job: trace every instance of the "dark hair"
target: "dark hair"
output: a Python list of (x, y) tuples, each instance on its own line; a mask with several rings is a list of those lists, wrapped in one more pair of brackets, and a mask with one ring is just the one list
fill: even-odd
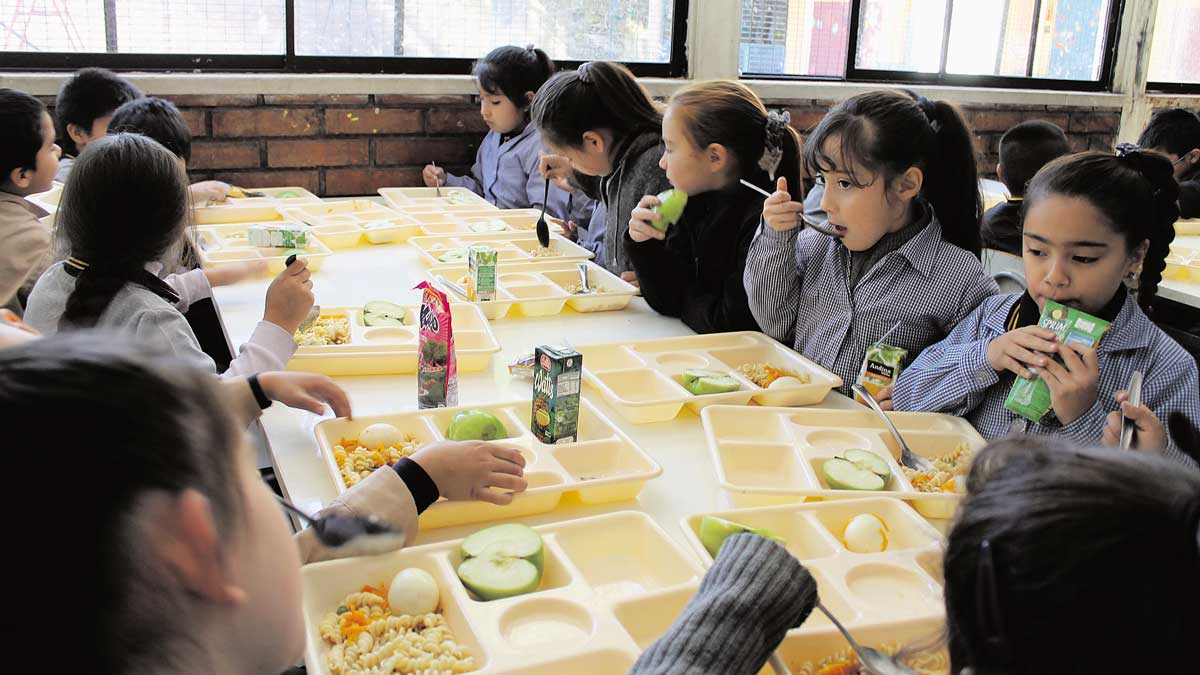
[(952, 673), (971, 666), (978, 675), (1059, 675), (1065, 673), (1189, 673), (1192, 642), (1200, 631), (1200, 554), (1196, 530), (1200, 517), (1200, 473), (1159, 456), (1108, 449), (1083, 449), (1049, 437), (997, 440), (976, 457), (968, 481), (969, 491), (947, 540), (944, 562), (945, 596)]
[(0, 184), (7, 182), (12, 171), (18, 169), (36, 169), (38, 154), (45, 142), (42, 132), (42, 116), (46, 111), (45, 105), (36, 98), (24, 92), (8, 88), (0, 88), (0, 172)]
[(1082, 198), (1099, 210), (1113, 230), (1124, 235), (1128, 250), (1131, 254), (1143, 240), (1149, 241), (1139, 280), (1138, 301), (1149, 314), (1174, 234), (1174, 224), (1179, 216), (1178, 197), (1180, 188), (1173, 175), (1171, 162), (1160, 154), (1135, 150), (1121, 156), (1098, 152), (1083, 152), (1059, 158), (1046, 165), (1031, 181), (1027, 191), (1025, 209), (1029, 210), (1038, 199), (1051, 194)]
[[(856, 167), (881, 175), (888, 183), (912, 167), (920, 168), (924, 175), (922, 194), (932, 206), (939, 220), (945, 240), (979, 256), (981, 251), (980, 223), (982, 208), (972, 134), (960, 112), (949, 103), (921, 98), (914, 100), (909, 92), (882, 90), (856, 95), (841, 102), (826, 114), (806, 141), (803, 156), (804, 169), (810, 175), (833, 170), (845, 171), (857, 187), (867, 186), (853, 172)], [(838, 136), (842, 160), (848, 165), (839, 168), (824, 150), (825, 141)]]
[(186, 122), (176, 106), (169, 101), (154, 97), (146, 97), (127, 102), (117, 109), (110, 123), (109, 133), (126, 132), (140, 134), (156, 141), (186, 162), (190, 161), (191, 155), (192, 134)]
[(779, 133), (778, 141), (782, 154), (776, 174), (787, 179), (790, 190), (802, 190), (800, 158), (802, 144), (796, 131), (789, 126), (774, 131), (769, 128), (775, 124), (783, 125), (783, 118), (771, 118), (761, 99), (751, 90), (741, 83), (725, 80), (717, 80), (692, 84), (677, 91), (671, 98), (669, 104), (675, 106), (693, 142), (702, 149), (713, 143), (727, 147), (736, 161), (740, 177), (747, 178), (765, 170), (758, 165), (767, 147), (767, 136), (771, 133)]
[(110, 71), (102, 68), (85, 68), (76, 72), (65, 81), (59, 91), (55, 105), (56, 128), (59, 144), (66, 155), (77, 155), (79, 151), (67, 130), (70, 123), (78, 126), (90, 133), (95, 120), (112, 113), (124, 103), (142, 96), (142, 92), (129, 81)]
[(189, 216), (188, 183), (176, 157), (155, 141), (137, 134), (120, 133), (103, 138), (88, 146), (74, 165), (71, 180), (66, 184), (56, 222), (56, 236), (62, 253), (82, 260), (89, 266), (79, 274), (60, 321), (60, 328), (93, 326), (124, 285), (144, 272), (145, 264), (159, 259), (173, 247), (182, 245), (182, 233)]
[(615, 141), (646, 131), (661, 132), (662, 113), (660, 108), (625, 66), (613, 62), (595, 61), (582, 64), (576, 70), (560, 72), (547, 81), (538, 91), (532, 108), (532, 120), (546, 141), (561, 147), (576, 148), (582, 145), (584, 132), (606, 129), (612, 132)]
[(1141, 148), (1163, 150), (1175, 155), (1181, 156), (1194, 149), (1200, 148), (1200, 117), (1188, 110), (1180, 108), (1160, 110), (1152, 116), (1150, 121), (1139, 137), (1137, 143)]
[(1061, 128), (1054, 124), (1040, 120), (1029, 120), (1008, 129), (1001, 138), (999, 148), (999, 162), (1003, 181), (1012, 196), (1019, 197), (1024, 195), (1029, 182), (1041, 167), (1059, 157), (1070, 153), (1071, 149), (1067, 137)]
[[(6, 485), (5, 496), (11, 505), (22, 505), (29, 512), (11, 519), (5, 537), (31, 554), (12, 558), (18, 568), (15, 607), (54, 608), (53, 627), (22, 612), (10, 612), (4, 622), (5, 634), (47, 655), (86, 655), (89, 672), (120, 673), (156, 670), (166, 661), (163, 654), (188, 648), (188, 635), (178, 635), (180, 616), (192, 600), (172, 579), (172, 572), (147, 547), (152, 525), (140, 513), (147, 495), (195, 489), (209, 499), (219, 532), (230, 532), (241, 518), (243, 498), (237, 477), (238, 432), (217, 393), (217, 380), (210, 374), (184, 367), (172, 356), (131, 345), (128, 337), (88, 331), (55, 335), (0, 351), (0, 427), (12, 433), (40, 422), (51, 432), (33, 435), (39, 447), (10, 448), (9, 467), (19, 478)], [(71, 432), (55, 435), (53, 427)]]
[(536, 93), (541, 87), (555, 72), (556, 68), (554, 63), (545, 52), (530, 45), (524, 48), (513, 46), (502, 46), (491, 51), (474, 65), (472, 73), (483, 91), (490, 94), (500, 94), (506, 97), (520, 110), (527, 111), (532, 102), (525, 100), (525, 92)]

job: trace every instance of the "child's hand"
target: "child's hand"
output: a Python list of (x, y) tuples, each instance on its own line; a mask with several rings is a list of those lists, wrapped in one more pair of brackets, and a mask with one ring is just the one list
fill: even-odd
[(1167, 444), (1167, 436), (1165, 428), (1161, 421), (1149, 408), (1143, 405), (1135, 407), (1128, 402), (1128, 392), (1119, 389), (1114, 396), (1121, 409), (1108, 414), (1102, 440), (1104, 445), (1115, 447), (1119, 446), (1122, 415), (1127, 418), (1135, 425), (1135, 431), (1132, 448), (1137, 450), (1152, 449), (1157, 450), (1165, 448)]
[(425, 166), (422, 173), (423, 182), (426, 187), (431, 187), (444, 186), (446, 183), (446, 173), (444, 169), (431, 164)]
[(635, 271), (628, 271), (620, 273), (620, 278), (624, 281), (640, 289), (640, 283), (638, 279)]
[(258, 375), (259, 383), (267, 397), (290, 407), (309, 411), (318, 415), (324, 414), (327, 402), (336, 416), (349, 418), (352, 414), (350, 403), (346, 392), (330, 378), (324, 375), (301, 372), (265, 372)]
[(652, 207), (662, 204), (654, 195), (645, 195), (631, 213), (631, 217), (629, 221), (629, 235), (632, 240), (640, 243), (650, 239), (665, 240), (667, 233), (656, 228), (652, 223), (662, 219), (661, 214), (651, 211)]
[(263, 260), (258, 260), (238, 263), (229, 263), (216, 268), (205, 269), (204, 273), (211, 287), (230, 285), (262, 274), (268, 269), (268, 263)]
[(194, 202), (200, 203), (205, 202), (226, 202), (229, 192), (231, 186), (227, 183), (220, 181), (210, 180), (208, 181), (203, 181), (192, 184), (189, 188)]
[(1058, 351), (1057, 337), (1054, 332), (1039, 326), (1029, 326), (1010, 331), (992, 340), (987, 347), (987, 355), (990, 366), (998, 372), (1010, 371), (1022, 378), (1033, 379), (1034, 375), (1027, 367), (1043, 367), (1051, 360), (1047, 355)]
[(778, 232), (785, 232), (796, 229), (802, 225), (800, 216), (804, 207), (802, 203), (793, 201), (787, 190), (787, 180), (781, 176), (777, 181), (777, 190), (764, 201), (763, 214), (764, 221), (772, 229)]
[(24, 323), (13, 311), (6, 309), (0, 309), (0, 349), (18, 345), (40, 337), (41, 333)]
[(570, 183), (568, 179), (572, 171), (570, 162), (566, 157), (550, 154), (541, 154), (539, 161), (539, 171), (543, 177), (554, 182), (556, 186), (568, 192), (573, 192), (574, 188)]
[(563, 233), (570, 241), (577, 242), (579, 237), (578, 226), (574, 221), (569, 220), (562, 224), (563, 229)]
[(1050, 389), (1052, 405), (1058, 419), (1063, 425), (1073, 422), (1094, 405), (1097, 399), (1099, 374), (1098, 361), (1095, 350), (1069, 344), (1058, 350), (1065, 364), (1049, 359), (1039, 372)]
[(894, 410), (892, 397), (893, 395), (893, 386), (887, 386), (877, 392), (874, 397), (882, 410), (889, 411)]
[(314, 303), (314, 295), (312, 289), (311, 273), (307, 268), (306, 260), (296, 259), (293, 263), (282, 271), (272, 282), (267, 290), (264, 320), (273, 323), (292, 335), (307, 316)]
[(442, 441), (425, 446), (412, 455), (411, 459), (421, 466), (435, 483), (442, 497), (451, 500), (479, 500), (499, 505), (506, 505), (512, 502), (513, 493), (525, 491), (528, 483), (522, 478), (526, 460), (517, 450), (496, 444), (474, 441), (457, 442), (451, 441)]

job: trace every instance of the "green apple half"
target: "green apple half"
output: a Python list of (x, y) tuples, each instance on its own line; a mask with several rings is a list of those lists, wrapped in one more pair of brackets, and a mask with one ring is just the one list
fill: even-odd
[(682, 215), (688, 200), (688, 193), (678, 189), (670, 189), (656, 195), (661, 204), (652, 208), (652, 211), (661, 215), (661, 219), (656, 221), (650, 221), (655, 228), (661, 231), (666, 231), (669, 227), (677, 222)]
[(465, 560), (458, 566), (457, 574), (466, 588), (483, 600), (492, 600), (524, 594), (536, 590), (540, 583), (544, 567), (544, 547), (541, 537), (533, 530), (525, 525), (513, 523), (487, 528), (464, 539), (460, 550)]
[(756, 534), (773, 540), (785, 546), (787, 542), (766, 529), (750, 527), (714, 516), (706, 515), (701, 519), (699, 531), (700, 541), (713, 558), (717, 556), (721, 546), (728, 537), (745, 532)]
[(680, 378), (681, 384), (693, 395), (702, 395), (724, 393), (740, 390), (741, 386), (740, 382), (729, 374), (717, 371), (694, 369), (685, 371)]
[(822, 472), (829, 487), (833, 489), (871, 491), (879, 491), (884, 490), (891, 476), (891, 470), (886, 461), (875, 453), (859, 449), (845, 450), (842, 456), (826, 460), (822, 466)]
[(449, 440), (456, 441), (466, 441), (470, 440), (491, 441), (509, 437), (507, 430), (501, 421), (493, 414), (487, 411), (471, 409), (460, 412), (455, 416), (447, 430), (446, 435)]

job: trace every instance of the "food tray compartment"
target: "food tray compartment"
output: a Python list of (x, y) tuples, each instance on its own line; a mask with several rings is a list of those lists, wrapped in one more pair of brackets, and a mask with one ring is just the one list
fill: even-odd
[[(585, 379), (628, 419), (636, 423), (660, 422), (673, 419), (685, 405), (696, 413), (713, 404), (742, 405), (750, 403), (784, 403), (788, 405), (811, 405), (822, 401), (832, 389), (841, 385), (840, 378), (761, 333), (749, 332), (728, 333), (581, 346), (577, 349), (584, 355)], [(728, 375), (738, 382), (740, 389), (730, 392), (693, 395), (680, 384), (684, 374), (696, 369), (713, 371)], [(742, 364), (767, 364), (803, 378), (802, 383), (774, 388), (763, 388), (736, 370)]]
[(381, 188), (377, 191), (391, 207), (401, 211), (412, 209), (432, 209), (450, 212), (461, 211), (498, 210), (495, 206), (482, 197), (465, 188), (441, 186), (440, 191), (436, 188), (420, 187), (397, 188), (395, 187)]
[(403, 434), (412, 436), (419, 445), (442, 440), (454, 416), (466, 409), (489, 411), (504, 424), (509, 436), (494, 442), (519, 450), (526, 459), (527, 490), (516, 495), (510, 505), (498, 506), (481, 502), (453, 502), (441, 500), (422, 513), (420, 521), (423, 529), (518, 517), (551, 511), (557, 507), (564, 496), (571, 495), (582, 503), (597, 504), (634, 499), (647, 481), (661, 474), (661, 467), (623, 432), (585, 399), (581, 399), (578, 442), (552, 445), (539, 443), (529, 430), (532, 406), (529, 401), (435, 409), (361, 418), (328, 420), (317, 425), (316, 436), (330, 474), (339, 493), (347, 488), (333, 449), (343, 440), (355, 440), (364, 427), (381, 422), (392, 424)]
[(542, 250), (534, 232), (502, 232), (490, 234), (460, 234), (440, 236), (414, 237), (408, 241), (420, 252), (422, 260), (429, 266), (466, 262), (466, 249), (471, 245), (487, 245), (496, 249), (499, 265), (516, 263), (578, 261), (592, 259), (593, 253), (559, 235), (551, 233), (550, 249), (557, 255), (545, 256), (535, 254)]
[(250, 244), (247, 231), (254, 223), (237, 223), (189, 228), (188, 233), (195, 245), (203, 267), (212, 268), (241, 263), (265, 261), (266, 265), (261, 276), (275, 276), (284, 269), (287, 258), (294, 253), (307, 262), (310, 271), (318, 271), (331, 253), (330, 248), (314, 233), (309, 247), (302, 249), (256, 247)]
[[(315, 204), (282, 209), (280, 213), (288, 220), (310, 224), (321, 235), (337, 237), (337, 249), (353, 246), (364, 240), (375, 245), (404, 241), (420, 232), (420, 223), (414, 219), (372, 200), (364, 199), (346, 199), (342, 200), (328, 200)], [(358, 234), (357, 238), (351, 235), (356, 230)]]
[[(962, 496), (960, 492), (922, 492), (914, 488), (899, 464), (900, 450), (877, 417), (870, 411), (716, 406), (705, 409), (701, 415), (707, 441), (720, 485), (731, 494), (739, 506), (771, 504), (808, 498), (843, 498), (885, 495), (911, 501), (916, 509), (930, 518), (950, 518)], [(969, 466), (969, 456), (983, 447), (986, 441), (963, 419), (941, 414), (900, 412), (888, 414), (915, 453), (932, 460), (949, 455), (961, 447), (968, 452), (963, 471)], [(885, 460), (892, 474), (881, 491), (832, 489), (823, 474), (824, 462), (852, 449), (868, 450)]]
[[(475, 302), (490, 320), (497, 320), (509, 315), (542, 316), (561, 313), (567, 306), (577, 312), (617, 311), (625, 308), (637, 292), (636, 288), (588, 260), (589, 284), (605, 288), (604, 292), (578, 296), (573, 292), (579, 284), (578, 262), (545, 262), (524, 264), (514, 269), (498, 264), (497, 287), (497, 301)], [(431, 266), (426, 276), (432, 283), (440, 275), (462, 287), (464, 278), (469, 274), (466, 262)]]
[[(365, 326), (362, 320), (363, 307), (322, 307), (321, 318), (344, 317), (349, 323), (349, 340), (342, 344), (299, 346), (288, 365), (289, 369), (336, 375), (406, 374), (416, 373), (420, 308), (418, 304), (402, 305), (406, 312), (403, 326)], [(490, 362), (491, 356), (501, 348), (488, 322), (477, 307), (464, 303), (450, 304), (459, 371), (468, 372), (483, 370)]]
[(282, 219), (278, 209), (301, 204), (308, 204), (321, 201), (316, 195), (301, 187), (253, 188), (247, 191), (264, 193), (265, 197), (228, 198), (225, 202), (215, 203), (197, 203), (194, 208), (193, 220), (196, 225), (278, 221)]

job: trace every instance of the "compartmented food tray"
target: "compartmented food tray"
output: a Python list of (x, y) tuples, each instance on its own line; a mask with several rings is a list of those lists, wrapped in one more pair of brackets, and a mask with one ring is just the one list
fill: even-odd
[(471, 245), (487, 245), (496, 249), (498, 264), (503, 265), (532, 262), (589, 260), (594, 254), (558, 234), (550, 233), (550, 247), (542, 249), (534, 231), (522, 232), (504, 232), (485, 234), (462, 234), (439, 236), (414, 237), (409, 241), (419, 252), (426, 265), (433, 265), (466, 262), (467, 248)]
[[(751, 528), (761, 528), (784, 540), (787, 550), (803, 563), (817, 581), (821, 601), (863, 645), (899, 647), (906, 643), (937, 637), (944, 621), (943, 578), (942, 572), (943, 540), (937, 530), (899, 500), (884, 497), (807, 503), (699, 514), (684, 519), (682, 525), (687, 539), (696, 554), (710, 566), (713, 559), (700, 538), (700, 523), (707, 514)], [(821, 613), (815, 610), (801, 627), (789, 631), (778, 652), (793, 673), (816, 673), (816, 663), (834, 654), (847, 651), (848, 646), (833, 624)], [(844, 532), (851, 519), (867, 513), (884, 524), (886, 548), (880, 552), (853, 552), (845, 543)], [(944, 649), (935, 656), (922, 656), (923, 664), (945, 661)]]
[(1191, 219), (1181, 219), (1177, 221), (1174, 226), (1176, 236), (1195, 236), (1200, 235), (1200, 218), (1193, 218)]
[[(960, 491), (923, 492), (916, 489), (899, 464), (900, 450), (880, 419), (871, 411), (716, 406), (705, 409), (701, 415), (707, 441), (720, 485), (729, 492), (738, 506), (773, 504), (807, 498), (840, 498), (884, 495), (910, 501), (918, 511), (930, 518), (950, 518), (962, 496)], [(961, 472), (967, 471), (971, 457), (987, 443), (963, 418), (933, 413), (898, 412), (888, 414), (914, 453), (933, 461), (960, 452)], [(882, 490), (838, 489), (831, 487), (823, 469), (826, 460), (844, 456), (847, 450), (865, 450), (883, 459), (891, 473)], [(921, 480), (938, 489), (945, 480)], [(956, 481), (958, 490), (966, 486), (962, 481)]]
[(412, 218), (374, 201), (366, 199), (347, 199), (343, 200), (327, 200), (317, 203), (281, 209), (280, 214), (289, 221), (310, 224), (315, 232), (333, 249), (349, 248), (360, 244), (364, 240), (372, 244), (384, 244), (404, 241), (420, 232), (420, 223)]
[[(434, 236), (457, 234), (482, 234), (498, 232), (527, 231), (536, 231), (536, 223), (541, 214), (540, 209), (510, 209), (512, 210), (473, 211), (457, 213), (443, 212), (420, 213), (413, 216), (423, 221), (422, 230), (425, 235)], [(547, 223), (550, 233), (564, 234), (563, 230), (554, 219), (547, 217)]]
[[(340, 320), (345, 320), (342, 344), (316, 344), (300, 346), (288, 364), (288, 369), (336, 375), (409, 374), (417, 371), (418, 336), (420, 304), (399, 305), (405, 310), (403, 325), (366, 326), (363, 319), (364, 307), (323, 307), (318, 321), (310, 330), (314, 335), (321, 330), (332, 336)], [(500, 350), (500, 346), (487, 320), (476, 306), (465, 303), (452, 303), (450, 307), (454, 334), (458, 370), (465, 372), (482, 370), (487, 367), (493, 354)]]
[(27, 196), (27, 200), (39, 206), (46, 211), (52, 216), (57, 212), (62, 196), (64, 184), (56, 181), (48, 191)]
[(293, 253), (307, 261), (308, 269), (318, 271), (332, 251), (314, 234), (308, 247), (303, 249), (295, 249), (275, 247), (266, 248), (253, 246), (249, 241), (248, 228), (257, 223), (235, 223), (223, 225), (203, 226), (189, 229), (189, 235), (195, 244), (203, 266), (207, 268), (219, 268), (226, 265), (263, 261), (268, 263), (264, 275), (277, 275), (284, 269), (286, 260)]
[(332, 645), (321, 636), (320, 624), (350, 595), (365, 585), (387, 584), (401, 569), (417, 567), (432, 575), (440, 593), (440, 611), (456, 642), (468, 649), (478, 674), (556, 675), (571, 672), (592, 675), (624, 675), (647, 646), (660, 636), (677, 614), (662, 610), (661, 598), (694, 594), (703, 566), (644, 513), (625, 511), (536, 527), (545, 549), (544, 573), (538, 588), (529, 594), (485, 602), (468, 593), (455, 572), (462, 559), (460, 540), (409, 548), (381, 556), (330, 561), (308, 565), (302, 569), (305, 624), (308, 637), (305, 658), (308, 671), (314, 675), (331, 673), (327, 661)]
[(466, 410), (482, 410), (496, 416), (505, 427), (508, 437), (494, 442), (519, 450), (526, 459), (525, 475), (529, 489), (515, 496), (511, 504), (502, 507), (482, 502), (452, 502), (440, 499), (420, 516), (420, 528), (426, 529), (493, 520), (515, 518), (552, 511), (568, 495), (585, 504), (598, 504), (633, 499), (640, 493), (647, 481), (661, 474), (661, 467), (622, 431), (585, 399), (580, 400), (578, 442), (549, 445), (541, 444), (530, 431), (531, 401), (414, 411), (381, 416), (328, 420), (317, 425), (316, 436), (329, 471), (339, 492), (346, 490), (347, 480), (335, 455), (335, 447), (343, 441), (356, 441), (364, 428), (382, 422), (394, 426), (404, 438), (412, 438), (410, 448), (445, 439), (448, 427), (459, 412)]
[[(840, 378), (764, 334), (752, 331), (577, 346), (584, 359), (585, 381), (599, 391), (620, 413), (635, 424), (673, 420), (685, 406), (696, 412), (712, 404), (794, 406), (811, 405), (822, 401), (831, 390), (841, 385)], [(681, 384), (691, 371), (709, 371), (730, 377), (739, 387), (734, 391), (696, 395)], [(801, 380), (766, 389), (739, 372), (739, 366), (769, 366)]]
[(1186, 236), (1179, 232), (1181, 225), (1185, 223), (1196, 223), (1200, 226), (1200, 219), (1189, 221), (1177, 221), (1176, 226), (1177, 236), (1172, 242), (1169, 253), (1166, 259), (1166, 267), (1162, 276), (1167, 279), (1200, 283), (1200, 236)]
[[(524, 263), (514, 270), (503, 265), (497, 266), (497, 300), (475, 302), (489, 320), (497, 320), (513, 314), (531, 317), (559, 314), (567, 307), (581, 313), (622, 310), (639, 290), (591, 261), (548, 261)], [(442, 276), (464, 288), (463, 279), (468, 275), (468, 264), (461, 263), (432, 266), (426, 276), (436, 283), (436, 276)], [(598, 292), (584, 295), (577, 292), (580, 287), (580, 276), (577, 265), (581, 263), (587, 265), (589, 285)]]
[(404, 212), (421, 212), (438, 211), (446, 213), (487, 210), (498, 210), (496, 206), (467, 188), (441, 186), (440, 191), (434, 188), (420, 187), (399, 188), (395, 187), (381, 188), (377, 191), (391, 207)]
[(316, 195), (301, 187), (280, 187), (276, 188), (254, 188), (247, 191), (264, 193), (264, 197), (229, 198), (223, 203), (196, 203), (194, 210), (194, 221), (197, 225), (251, 222), (264, 222), (281, 220), (279, 209), (301, 204), (308, 204), (321, 201)]

